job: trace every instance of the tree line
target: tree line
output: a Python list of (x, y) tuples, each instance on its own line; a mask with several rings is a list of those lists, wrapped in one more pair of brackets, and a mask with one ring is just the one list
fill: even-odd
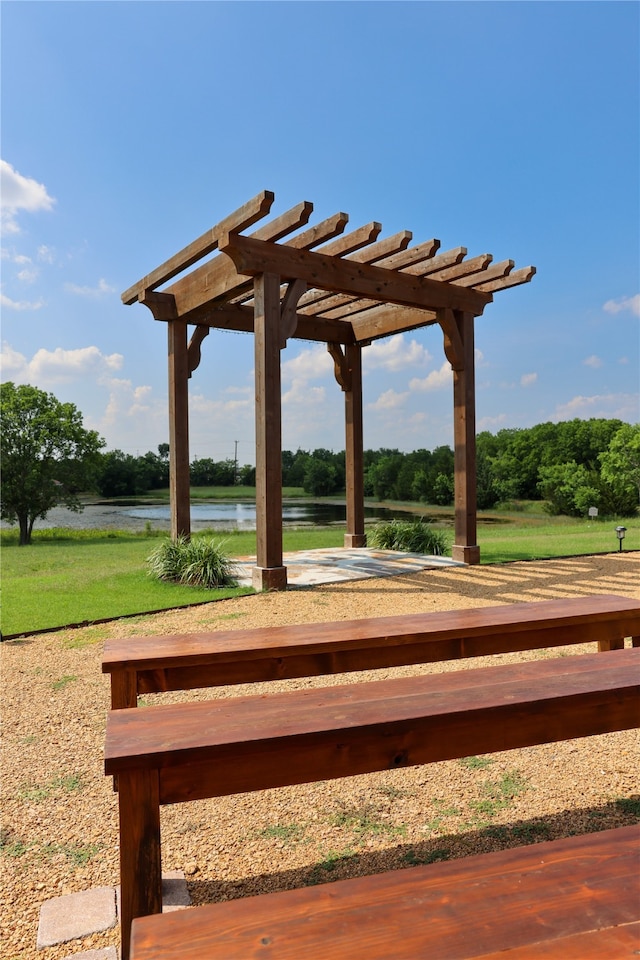
[[(477, 508), (486, 510), (500, 503), (524, 500), (544, 500), (550, 513), (583, 516), (594, 506), (603, 515), (631, 515), (638, 505), (640, 490), (640, 428), (616, 419), (592, 419), (540, 424), (526, 429), (504, 429), (495, 434), (484, 431), (477, 436)], [(445, 506), (454, 504), (454, 451), (448, 446), (438, 446), (432, 451), (423, 448), (409, 453), (387, 448), (364, 451), (364, 495), (382, 501), (410, 501)], [(136, 458), (117, 450), (102, 454), (95, 481), (97, 490), (105, 497), (132, 496), (169, 486), (169, 445), (161, 444), (157, 454), (150, 452)], [(339, 496), (345, 491), (345, 453), (321, 448), (312, 450), (282, 451), (282, 487), (302, 488), (311, 496)], [(191, 486), (255, 485), (255, 466), (239, 466), (232, 458), (221, 461), (195, 459), (190, 465)]]
[[(33, 522), (59, 503), (75, 510), (81, 509), (80, 492), (94, 492), (108, 498), (137, 496), (169, 487), (169, 445), (163, 442), (157, 449), (135, 457), (120, 450), (102, 452), (106, 442), (94, 431), (84, 429), (78, 408), (30, 385), (16, 386), (9, 382), (0, 386), (0, 434), (2, 465), (1, 519), (19, 524), (21, 544), (30, 542)], [(526, 429), (503, 429), (494, 434), (484, 431), (477, 436), (477, 501), (479, 510), (519, 500), (543, 500), (549, 512), (584, 517), (592, 506), (603, 516), (631, 516), (636, 512), (640, 497), (640, 424), (631, 425), (618, 419), (592, 419), (540, 424)], [(449, 507), (454, 497), (454, 451), (448, 446), (438, 446), (433, 450), (421, 449), (408, 453), (386, 448), (364, 451), (364, 495), (379, 500), (412, 501)], [(321, 448), (310, 451), (282, 451), (282, 487), (302, 488), (311, 496), (341, 496), (345, 489), (345, 453)], [(190, 463), (190, 481), (192, 486), (255, 486), (255, 467), (227, 459), (219, 462), (204, 457)]]

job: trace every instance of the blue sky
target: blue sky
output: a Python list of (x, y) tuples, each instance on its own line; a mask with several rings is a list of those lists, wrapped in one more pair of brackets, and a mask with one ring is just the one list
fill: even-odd
[[(36, 385), (75, 405), (112, 448), (139, 455), (167, 440), (166, 332), (143, 305), (122, 306), (120, 292), (263, 189), (275, 191), (274, 215), (305, 199), (314, 202), (313, 224), (342, 209), (350, 215), (349, 229), (378, 219), (385, 235), (411, 229), (414, 243), (438, 237), (444, 250), (458, 245), (539, 270), (530, 284), (499, 292), (476, 323), (477, 430), (530, 426), (540, 422), (595, 417), (639, 421), (639, 5), (625, 2), (14, 2), (2, 4), (2, 379)], [(451, 376), (438, 326), (378, 342), (364, 351), (365, 447), (413, 449), (453, 443)], [(203, 344), (201, 364), (191, 380), (191, 457), (228, 458), (254, 463), (252, 336), (213, 331)], [(282, 355), (284, 449), (344, 448), (343, 399), (323, 346), (291, 340)]]

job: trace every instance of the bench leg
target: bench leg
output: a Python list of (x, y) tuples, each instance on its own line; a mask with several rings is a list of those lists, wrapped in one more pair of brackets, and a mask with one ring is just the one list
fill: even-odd
[(599, 652), (604, 652), (612, 650), (619, 650), (624, 649), (624, 645), (625, 643), (624, 638), (618, 638), (616, 639), (598, 641), (598, 648)]
[(137, 675), (135, 671), (129, 670), (120, 670), (112, 673), (111, 678), (111, 709), (135, 708), (137, 705)]
[(157, 770), (122, 771), (118, 776), (120, 847), (121, 906), (121, 928), (122, 960), (128, 960), (132, 920), (138, 917), (162, 912), (161, 861), (159, 798), (159, 778)]

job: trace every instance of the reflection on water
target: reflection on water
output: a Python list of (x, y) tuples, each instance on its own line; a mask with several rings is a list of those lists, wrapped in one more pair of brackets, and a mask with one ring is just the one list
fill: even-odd
[[(170, 530), (170, 505), (143, 505), (103, 502), (86, 505), (79, 514), (61, 506), (52, 508), (43, 519), (36, 520), (34, 527), (40, 529), (59, 527), (65, 529), (111, 529), (143, 531), (148, 523), (157, 529)], [(221, 531), (237, 529), (254, 530), (256, 525), (256, 510), (254, 502), (219, 501), (208, 503), (191, 503), (191, 524), (195, 531), (208, 527)], [(283, 522), (284, 526), (346, 524), (346, 508), (344, 503), (295, 501), (283, 504)], [(365, 516), (367, 520), (417, 517), (422, 515), (401, 508), (365, 507)], [(451, 522), (453, 516), (435, 518), (424, 515), (424, 519)], [(0, 521), (1, 528), (9, 526), (5, 521)]]
[[(256, 505), (251, 502), (225, 502), (191, 504), (190, 515), (192, 524), (203, 523), (218, 529), (256, 529)], [(306, 502), (292, 504), (284, 504), (282, 510), (283, 524), (287, 525), (299, 524), (322, 525), (346, 522), (346, 508), (345, 504)], [(139, 520), (161, 522), (168, 522), (170, 518), (170, 506), (138, 506), (122, 508), (123, 515)], [(365, 518), (390, 518), (394, 516), (407, 516), (406, 512), (377, 507), (365, 507)]]

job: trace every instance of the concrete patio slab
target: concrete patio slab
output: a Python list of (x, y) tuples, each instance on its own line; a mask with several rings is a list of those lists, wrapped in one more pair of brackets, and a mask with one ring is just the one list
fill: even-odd
[[(366, 548), (327, 548), (314, 550), (285, 553), (282, 561), (287, 570), (287, 582), (290, 587), (300, 587), (339, 582), (359, 580), (374, 577), (389, 577), (444, 566), (465, 566), (460, 562), (447, 557)], [(239, 571), (238, 582), (245, 586), (252, 586), (252, 570), (256, 562), (256, 557), (241, 557), (235, 562)]]
[(41, 906), (37, 938), (37, 949), (42, 949), (109, 929), (116, 924), (116, 903), (114, 887), (99, 887), (87, 891), (70, 894), (47, 901)]
[[(41, 949), (92, 935), (115, 927), (120, 910), (120, 886), (97, 888), (87, 891), (67, 895), (47, 901), (41, 906), (36, 949)], [(192, 905), (183, 870), (162, 872), (163, 913), (186, 908)], [(84, 960), (117, 960), (116, 953), (111, 954), (99, 950), (73, 955)], [(103, 949), (108, 951), (114, 949), (109, 947)]]

